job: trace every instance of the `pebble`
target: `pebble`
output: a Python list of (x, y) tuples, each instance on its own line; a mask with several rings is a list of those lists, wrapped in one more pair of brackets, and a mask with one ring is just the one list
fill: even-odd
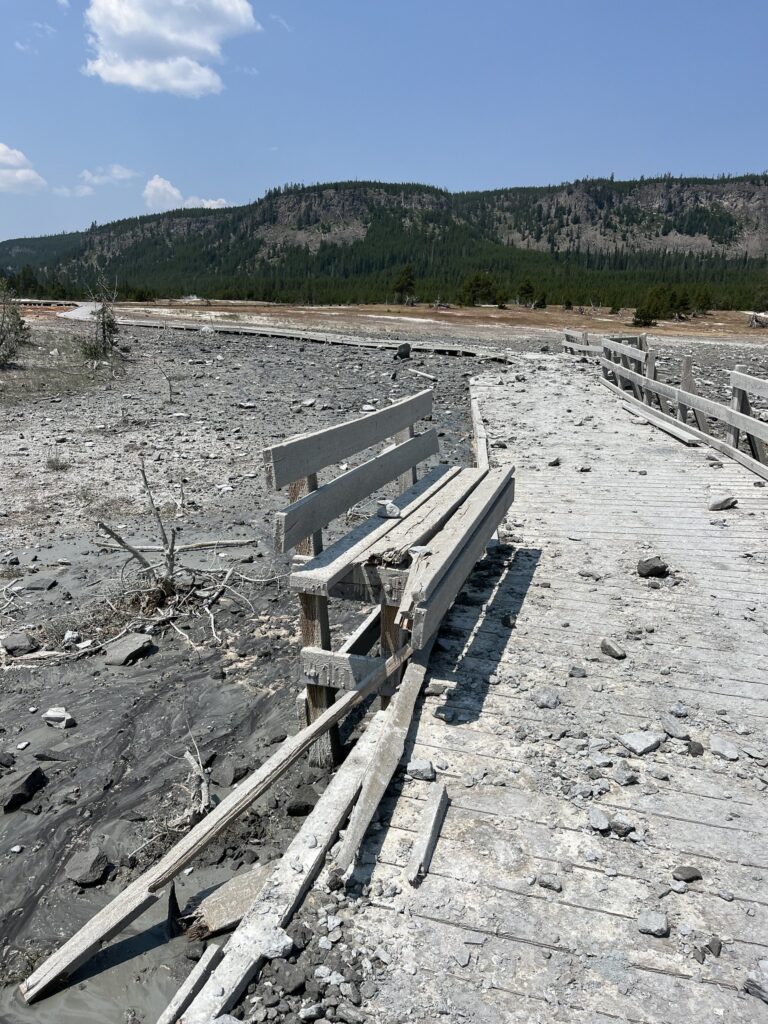
[(662, 714), (660, 717), (660, 723), (665, 732), (671, 737), (676, 739), (685, 740), (690, 739), (690, 732), (688, 728), (681, 724), (679, 720), (671, 715)]
[(674, 879), (688, 883), (702, 879), (702, 874), (699, 869), (693, 866), (679, 866), (674, 869), (672, 875)]
[(665, 737), (657, 733), (648, 731), (637, 731), (623, 734), (618, 737), (621, 743), (636, 756), (642, 756), (657, 749)]
[(59, 729), (66, 729), (75, 727), (77, 725), (76, 721), (72, 715), (68, 713), (64, 707), (52, 707), (42, 714), (42, 720), (46, 722), (46, 725)]
[(543, 874), (536, 877), (540, 887), (558, 893), (562, 891), (562, 884), (557, 876), (553, 874)]
[(560, 703), (559, 695), (553, 689), (547, 688), (541, 688), (536, 690), (534, 697), (536, 706), (541, 709), (554, 709), (558, 707)]
[(640, 933), (660, 937), (665, 937), (669, 935), (670, 928), (667, 915), (659, 911), (645, 910), (639, 915), (637, 923)]
[(669, 572), (668, 564), (660, 556), (656, 555), (646, 558), (640, 559), (637, 564), (637, 572), (640, 577), (645, 578), (664, 578), (668, 576)]
[(424, 781), (433, 781), (436, 776), (435, 770), (431, 761), (426, 759), (413, 759), (408, 763), (406, 771), (411, 778)]
[(608, 832), (610, 828), (610, 822), (608, 816), (598, 807), (592, 806), (589, 811), (588, 818), (589, 824), (592, 829), (599, 832)]
[(709, 502), (708, 511), (720, 511), (729, 509), (737, 506), (738, 500), (734, 495), (727, 495)]
[(622, 660), (626, 658), (626, 653), (623, 648), (609, 638), (603, 638), (600, 645), (601, 651), (605, 654), (616, 660)]
[(711, 753), (718, 758), (730, 761), (735, 761), (739, 759), (739, 755), (737, 747), (730, 741), (726, 738), (720, 735), (711, 735), (709, 743)]
[(68, 879), (83, 887), (88, 887), (98, 884), (103, 878), (108, 866), (108, 861), (105, 853), (99, 847), (92, 847), (86, 850), (79, 851), (72, 856), (65, 866), (65, 874)]

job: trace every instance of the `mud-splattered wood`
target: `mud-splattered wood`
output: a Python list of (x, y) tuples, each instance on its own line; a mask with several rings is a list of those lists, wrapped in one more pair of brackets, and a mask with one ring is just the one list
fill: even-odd
[(182, 1024), (208, 1024), (232, 1007), (266, 958), (276, 956), (282, 939), (282, 955), (286, 955), (293, 944), (284, 931), (323, 865), (328, 851), (335, 842), (356, 798), (382, 728), (386, 712), (378, 712), (349, 756), (333, 778), (304, 824), (266, 880), (257, 899), (250, 906), (227, 944), (223, 959), (182, 1017)]
[(215, 943), (211, 943), (206, 948), (186, 979), (158, 1020), (156, 1024), (176, 1024), (180, 1016), (202, 988), (209, 974), (220, 960), (223, 952), (222, 947)]
[(104, 941), (112, 938), (159, 898), (158, 891), (169, 882), (204, 849), (207, 844), (242, 813), (301, 757), (323, 733), (341, 720), (370, 693), (374, 691), (412, 655), (412, 649), (407, 645), (394, 655), (356, 691), (345, 693), (318, 719), (296, 735), (287, 739), (261, 767), (242, 782), (205, 818), (200, 822), (155, 865), (128, 886), (58, 950), (43, 962), (19, 988), (27, 1003), (38, 999), (62, 974), (69, 974), (92, 957)]
[(428, 872), (443, 821), (449, 802), (446, 786), (441, 782), (435, 782), (424, 805), (417, 835), (414, 841), (406, 873), (406, 877), (411, 885), (417, 885)]

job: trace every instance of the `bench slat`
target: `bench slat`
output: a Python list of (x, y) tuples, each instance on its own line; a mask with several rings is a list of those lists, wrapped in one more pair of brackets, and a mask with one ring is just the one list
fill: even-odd
[(268, 485), (273, 489), (277, 489), (329, 466), (339, 463), (345, 458), (391, 437), (422, 419), (431, 416), (434, 391), (425, 390), (375, 412), (320, 431), (299, 435), (264, 450), (263, 455)]
[[(344, 577), (354, 563), (363, 560), (369, 547), (403, 522), (403, 520), (387, 519), (374, 515), (354, 528), (293, 574), (290, 579), (290, 588), (296, 592), (327, 595), (330, 587)], [(460, 472), (459, 468), (440, 465), (429, 472), (415, 485), (401, 495), (391, 500), (401, 509), (405, 519), (426, 502)]]
[(460, 539), (454, 552), (454, 557), (436, 588), (425, 602), (417, 604), (412, 613), (411, 643), (415, 651), (424, 647), (439, 627), (445, 615), (455, 600), (461, 588), (477, 563), (481, 559), (494, 532), (503, 519), (514, 498), (515, 477), (508, 473), (501, 489), (496, 492), (496, 497), (476, 523), (475, 529), (468, 535)]
[(437, 431), (432, 429), (388, 449), (366, 462), (344, 473), (277, 513), (275, 528), (275, 542), (277, 550), (283, 552), (327, 525), (350, 508), (402, 474), (407, 469), (436, 454), (439, 449)]
[(426, 601), (435, 590), (456, 559), (457, 554), (485, 517), (489, 508), (493, 507), (499, 496), (513, 480), (514, 467), (492, 470), (458, 510), (434, 541), (431, 551), (420, 556), (415, 560), (408, 579), (400, 610), (402, 615), (409, 615), (413, 605)]
[(486, 477), (487, 469), (464, 469), (416, 511), (395, 525), (393, 529), (371, 546), (365, 554), (365, 561), (394, 565), (401, 565), (411, 548), (424, 545), (441, 530), (474, 489)]

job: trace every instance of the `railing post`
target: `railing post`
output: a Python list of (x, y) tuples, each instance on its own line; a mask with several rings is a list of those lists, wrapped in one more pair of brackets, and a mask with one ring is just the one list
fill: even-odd
[[(692, 356), (688, 355), (683, 357), (680, 390), (692, 395), (698, 394), (696, 385), (692, 370)], [(705, 414), (696, 409), (692, 409), (697, 427), (702, 433), (709, 434), (710, 430)], [(689, 409), (684, 403), (679, 403), (678, 408), (678, 418), (686, 423)]]
[[(753, 415), (749, 398), (745, 390), (732, 385), (731, 409), (748, 416)], [(768, 464), (768, 455), (764, 444), (760, 439), (748, 432), (745, 433), (752, 457), (763, 464)], [(740, 433), (739, 428), (728, 425), (729, 442), (734, 448), (738, 448)], [(739, 363), (735, 368), (738, 373), (748, 373), (748, 366)]]
[[(733, 411), (742, 412), (743, 408), (743, 403), (747, 396), (744, 390), (732, 384), (732, 394), (730, 406)], [(738, 427), (729, 425), (727, 431), (729, 443), (735, 448), (739, 448), (740, 431)], [(747, 367), (743, 364), (737, 364), (734, 369), (739, 372), (747, 372)]]
[[(398, 488), (401, 493), (407, 490), (416, 483), (418, 479), (416, 466), (413, 466), (400, 476), (398, 482)], [(395, 437), (395, 442), (400, 443), (406, 441), (415, 436), (414, 426), (411, 425), (398, 433)]]

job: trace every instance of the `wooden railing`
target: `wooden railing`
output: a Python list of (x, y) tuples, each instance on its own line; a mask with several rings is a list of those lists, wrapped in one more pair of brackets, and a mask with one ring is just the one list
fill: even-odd
[[(749, 395), (768, 399), (768, 381), (748, 374), (745, 366), (737, 366), (729, 375), (732, 392), (730, 406), (699, 395), (693, 373), (691, 356), (683, 356), (680, 383), (678, 387), (657, 379), (656, 352), (648, 349), (646, 335), (602, 337), (598, 338), (602, 376), (601, 383), (618, 395), (645, 419), (687, 443), (703, 442), (738, 462), (764, 479), (768, 479), (768, 423), (754, 415)], [(565, 332), (564, 351), (570, 351), (574, 332)], [(588, 344), (588, 335), (579, 348), (588, 351), (598, 346)], [(724, 425), (723, 437), (714, 433), (716, 423)]]

